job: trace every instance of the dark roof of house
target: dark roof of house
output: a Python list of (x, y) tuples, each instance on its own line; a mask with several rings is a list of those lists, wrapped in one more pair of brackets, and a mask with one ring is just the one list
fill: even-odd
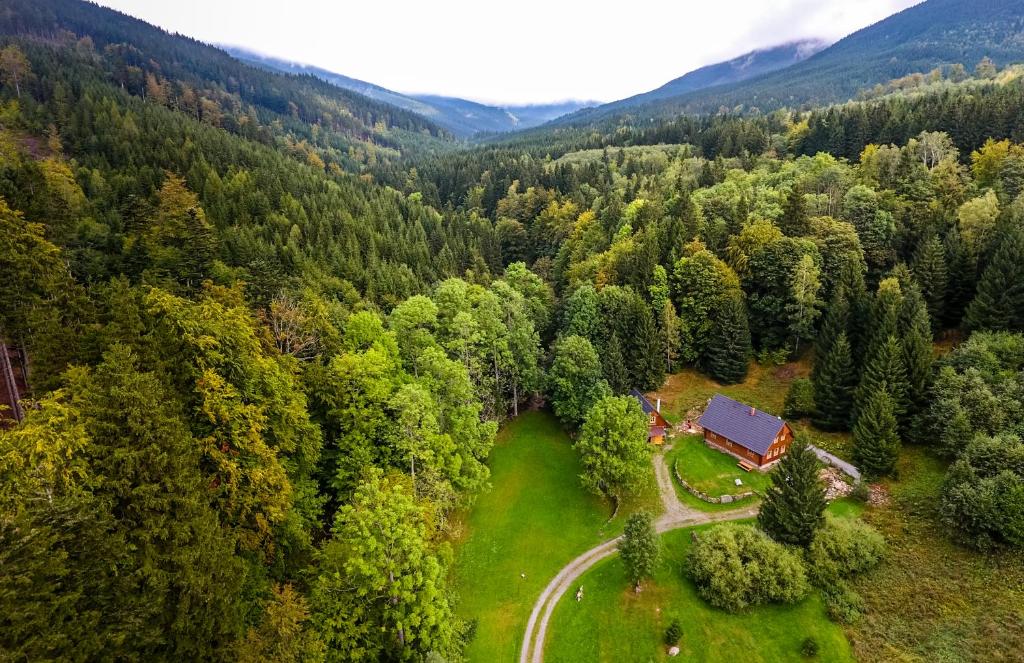
[(644, 395), (643, 393), (636, 389), (632, 389), (629, 394), (638, 400), (644, 413), (649, 415), (649, 414), (657, 412), (657, 410)]
[(665, 436), (665, 427), (661, 426), (650, 426), (649, 433), (649, 438), (654, 437), (661, 436)]
[(717, 393), (711, 400), (698, 422), (702, 427), (718, 434), (760, 455), (765, 454), (785, 424), (782, 419)]

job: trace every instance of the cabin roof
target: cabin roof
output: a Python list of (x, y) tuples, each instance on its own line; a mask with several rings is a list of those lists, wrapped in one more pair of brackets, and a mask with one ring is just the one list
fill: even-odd
[(657, 409), (650, 402), (643, 393), (636, 389), (632, 389), (629, 394), (638, 400), (644, 413), (646, 414), (657, 413)]
[(698, 422), (704, 428), (720, 435), (760, 455), (764, 455), (787, 422), (782, 419), (717, 393), (711, 400)]

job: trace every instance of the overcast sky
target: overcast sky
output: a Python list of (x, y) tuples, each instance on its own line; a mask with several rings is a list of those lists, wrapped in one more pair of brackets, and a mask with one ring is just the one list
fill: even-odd
[(697, 67), (731, 58), (751, 50), (810, 36), (834, 41), (921, 0), (632, 0), (612, 2), (590, 1), (526, 0), (504, 3), (485, 0), (153, 0), (97, 0), (102, 4), (206, 42), (243, 46), (268, 55), (317, 66), (403, 92), (445, 94), (491, 103), (523, 103), (575, 99), (609, 101), (650, 90)]

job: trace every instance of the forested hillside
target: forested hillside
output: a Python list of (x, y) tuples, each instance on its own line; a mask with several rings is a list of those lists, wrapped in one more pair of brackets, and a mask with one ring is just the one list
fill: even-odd
[(568, 101), (559, 103), (510, 106), (488, 105), (458, 98), (438, 95), (408, 95), (392, 91), (377, 85), (313, 66), (298, 64), (263, 55), (238, 47), (225, 47), (227, 52), (243, 61), (272, 70), (302, 75), (311, 75), (343, 88), (418, 114), (442, 126), (458, 136), (469, 137), (479, 133), (499, 133), (533, 127), (592, 104), (585, 102)]
[(845, 101), (854, 97), (859, 90), (916, 72), (922, 72), (956, 63), (974, 63), (987, 56), (1001, 66), (1024, 60), (1024, 46), (1019, 38), (1024, 26), (1024, 3), (1020, 0), (928, 0), (852, 34), (801, 62), (751, 79), (624, 107), (608, 105), (565, 118), (560, 122), (584, 125), (613, 121), (624, 115), (642, 119), (671, 117), (680, 113), (712, 113), (722, 109), (771, 111), (781, 107), (804, 108)]
[(655, 101), (679, 96), (698, 90), (735, 83), (788, 67), (802, 61), (827, 47), (827, 43), (814, 39), (798, 41), (749, 52), (727, 61), (701, 67), (667, 83), (655, 90), (603, 105), (594, 111), (595, 115), (650, 104)]
[[(69, 0), (7, 1), (0, 22), (0, 341), (28, 359), (23, 421), (6, 412), (0, 434), (0, 660), (459, 661), (476, 625), (455, 615), (458, 599), (449, 583), (453, 515), (489, 487), (488, 457), (499, 426), (528, 406), (546, 403), (589, 453), (582, 485), (616, 500), (651, 470), (645, 449), (628, 459), (643, 467), (611, 482), (597, 472), (625, 465), (602, 447), (604, 428), (647, 426), (635, 400), (609, 397), (659, 387), (670, 372), (695, 368), (721, 384), (741, 382), (754, 362), (767, 367), (798, 358), (814, 366), (789, 405), (823, 430), (849, 432), (854, 459), (872, 481), (893, 474), (902, 446), (917, 445), (950, 465), (942, 492), (943, 536), (999, 560), (1018, 554), (1024, 542), (1021, 424), (1024, 407), (1024, 87), (1017, 71), (982, 60), (972, 76), (930, 60), (910, 82), (893, 82), (848, 104), (759, 115), (689, 115), (602, 130), (570, 128), (524, 134), (499, 145), (456, 150), (442, 130), (419, 117), (315, 80), (252, 69), (213, 49), (92, 5)], [(911, 624), (885, 642), (887, 655), (919, 655), (918, 633)], [(985, 658), (984, 642), (944, 642), (955, 659)], [(1007, 620), (985, 636), (993, 642), (1014, 637), (1014, 624)], [(962, 344), (938, 358), (933, 343)]]

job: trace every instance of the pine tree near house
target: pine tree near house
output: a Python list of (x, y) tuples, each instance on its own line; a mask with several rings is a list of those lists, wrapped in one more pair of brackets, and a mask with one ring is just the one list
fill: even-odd
[(965, 326), (972, 330), (1019, 330), (1024, 328), (1024, 231), (1015, 229), (1008, 232), (999, 246), (979, 282), (976, 296), (967, 309), (964, 319)]
[(813, 418), (814, 425), (826, 430), (845, 430), (849, 425), (857, 381), (850, 345), (844, 332), (840, 332), (828, 352), (815, 366), (815, 373), (813, 379), (816, 412)]
[(804, 440), (797, 438), (771, 475), (772, 483), (765, 495), (764, 502), (758, 515), (758, 525), (777, 542), (805, 547), (809, 546), (816, 531), (824, 524), (824, 512), (827, 505), (824, 487), (818, 476), (818, 459)]
[(854, 459), (858, 467), (867, 478), (873, 479), (891, 474), (894, 469), (900, 447), (897, 422), (892, 398), (886, 390), (876, 390), (871, 394), (862, 408), (853, 429)]
[(729, 384), (741, 382), (747, 375), (749, 359), (752, 353), (750, 335), (745, 306), (740, 295), (731, 295), (721, 299), (717, 310), (713, 312), (714, 317), (712, 325), (711, 342), (705, 354), (703, 363), (708, 374), (722, 383)]
[(629, 377), (624, 361), (621, 342), (617, 333), (613, 331), (606, 345), (602, 358), (602, 363), (604, 376), (613, 394), (618, 395), (626, 393), (629, 389)]
[(634, 363), (631, 367), (636, 386), (642, 389), (655, 389), (661, 386), (665, 376), (665, 371), (663, 358), (662, 337), (654, 323), (654, 319), (647, 307), (643, 306), (637, 310), (635, 335), (634, 340)]

